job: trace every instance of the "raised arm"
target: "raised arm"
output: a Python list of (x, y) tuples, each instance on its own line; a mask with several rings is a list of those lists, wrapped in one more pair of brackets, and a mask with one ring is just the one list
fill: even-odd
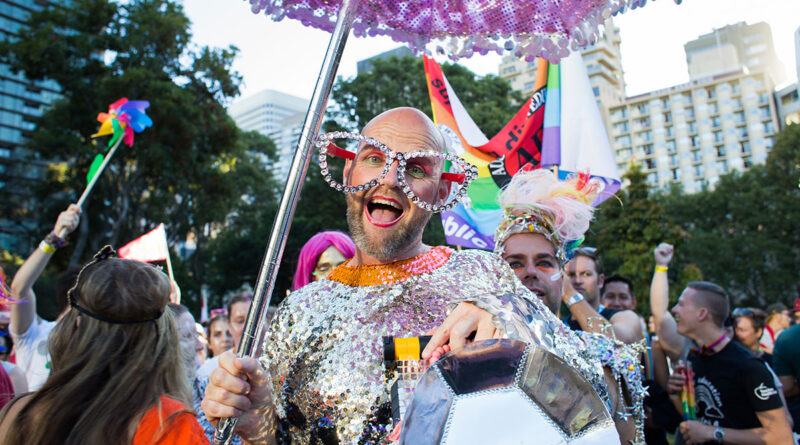
[(568, 308), (572, 316), (579, 324), (584, 331), (598, 333), (615, 338), (620, 341), (629, 344), (644, 339), (637, 314), (631, 311), (622, 311), (617, 313), (607, 322), (584, 298), (577, 302), (571, 301), (571, 297), (577, 293), (564, 272), (562, 300)]
[(677, 325), (669, 310), (669, 290), (667, 270), (673, 256), (673, 246), (662, 242), (654, 251), (655, 262), (656, 266), (651, 284), (650, 297), (650, 303), (656, 331), (662, 347), (669, 358), (676, 361), (680, 356), (686, 343), (686, 338), (679, 334), (677, 330)]
[[(36, 316), (36, 298), (32, 288), (57, 248), (54, 243), (44, 240), (23, 264), (14, 276), (11, 285), (11, 290), (22, 302), (11, 305), (10, 318), (10, 332), (20, 335), (26, 333)], [(48, 238), (65, 230), (67, 235), (76, 229), (80, 219), (81, 210), (76, 204), (71, 204), (65, 211), (61, 212), (54, 227), (53, 232)]]

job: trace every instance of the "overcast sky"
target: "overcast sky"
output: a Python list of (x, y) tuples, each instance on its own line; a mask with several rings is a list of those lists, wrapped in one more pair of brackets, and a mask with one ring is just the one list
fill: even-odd
[[(683, 44), (716, 28), (741, 21), (752, 23), (764, 21), (771, 26), (777, 55), (785, 66), (787, 76), (792, 82), (797, 78), (793, 34), (800, 25), (800, 0), (685, 0), (678, 6), (671, 0), (650, 0), (644, 8), (628, 12), (614, 18), (621, 31), (623, 68), (629, 96), (686, 82), (688, 78)], [(248, 2), (239, 0), (183, 0), (185, 10), (192, 22), (192, 32), (196, 44), (221, 47), (233, 44), (241, 50), (234, 67), (243, 75), (242, 97), (269, 88), (306, 98), (311, 96), (330, 34), (302, 26), (299, 22), (288, 20), (273, 22), (264, 14), (256, 15), (250, 11)], [(388, 38), (356, 38), (351, 36), (347, 43), (338, 74), (346, 77), (355, 76), (357, 61), (399, 46)], [(475, 56), (460, 62), (478, 74), (497, 74), (500, 55)]]

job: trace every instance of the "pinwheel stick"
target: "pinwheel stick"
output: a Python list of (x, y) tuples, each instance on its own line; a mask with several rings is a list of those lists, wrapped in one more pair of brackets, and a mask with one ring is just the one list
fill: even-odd
[[(115, 144), (110, 149), (106, 155), (102, 163), (87, 185), (77, 202), (77, 207), (82, 207), (102, 173), (120, 145), (124, 138), (119, 137)], [(66, 237), (66, 229), (62, 229), (58, 236), (62, 238)]]
[[(353, 20), (354, 15), (360, 0), (343, 0), (340, 7), (336, 25), (333, 31), (304, 122), (298, 148), (294, 155), (288, 178), (272, 228), (271, 234), (254, 289), (252, 302), (245, 321), (242, 337), (236, 352), (239, 357), (252, 356), (256, 349), (256, 343), (260, 335), (263, 322), (274, 289), (281, 258), (283, 254), (290, 226), (313, 150), (313, 142), (319, 131), (341, 57)], [(214, 435), (214, 445), (230, 444), (237, 418), (226, 418), (220, 420)]]

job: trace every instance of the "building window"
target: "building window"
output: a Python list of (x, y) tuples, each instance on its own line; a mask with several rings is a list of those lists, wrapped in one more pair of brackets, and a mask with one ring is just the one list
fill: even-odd
[(643, 153), (646, 156), (652, 156), (654, 152), (653, 145), (654, 144), (647, 144), (639, 147), (639, 151)]
[(616, 131), (623, 133), (629, 131), (629, 127), (628, 122), (623, 122), (619, 123), (616, 123), (614, 127)]
[(710, 103), (709, 106), (709, 114), (713, 115), (718, 114), (718, 107), (717, 103)]
[(692, 147), (695, 148), (699, 148), (700, 146), (700, 137), (696, 135), (692, 137)]
[(634, 105), (634, 108), (638, 113), (643, 114), (648, 114), (649, 112), (649, 107), (647, 103), (639, 103), (641, 104)]
[(523, 87), (524, 92), (525, 91), (529, 91), (534, 89), (535, 85), (535, 81), (530, 81), (532, 82), (526, 82)]
[(679, 162), (678, 157), (676, 154), (672, 154), (674, 155), (670, 155), (669, 160), (670, 166), (674, 167), (678, 166)]
[(676, 168), (671, 170), (672, 179), (675, 181), (680, 181), (680, 169)]
[(675, 140), (668, 140), (666, 143), (666, 147), (668, 152), (670, 153), (674, 153), (676, 150), (676, 144)]
[(6, 148), (0, 148), (0, 158), (10, 158), (11, 156), (11, 150)]
[(728, 165), (726, 160), (722, 160), (717, 162), (717, 172), (721, 174), (728, 173)]
[(667, 112), (663, 114), (664, 122), (667, 123), (671, 123), (672, 121), (672, 117), (671, 112)]
[(707, 97), (710, 99), (715, 99), (716, 97), (716, 90), (712, 87), (706, 89)]
[(655, 161), (652, 159), (648, 159), (643, 161), (643, 168), (647, 170), (648, 169), (655, 169)]
[(702, 161), (702, 155), (700, 150), (696, 150), (692, 151), (692, 159), (694, 163), (698, 163)]
[(688, 107), (690, 108), (686, 108), (686, 118), (688, 119), (692, 119), (695, 117), (694, 108), (692, 107)]
[(763, 119), (767, 119), (771, 118), (770, 110), (769, 107), (761, 107), (760, 109), (759, 107), (760, 117)]
[(697, 133), (697, 126), (696, 122), (692, 121), (693, 122), (689, 122), (689, 132), (690, 134), (694, 134)]
[(600, 93), (599, 91), (599, 87), (593, 87), (592, 90), (595, 97), (599, 97)]
[(721, 120), (719, 116), (716, 116), (712, 118), (712, 126), (713, 128), (717, 128), (721, 127)]
[(667, 97), (663, 98), (662, 99), (662, 108), (667, 109), (670, 107), (670, 99)]
[(713, 133), (714, 139), (714, 140), (716, 143), (720, 143), (724, 142), (724, 137), (722, 132), (720, 131), (716, 131)]
[(751, 149), (750, 148), (750, 142), (748, 141), (744, 141), (739, 143), (741, 153), (746, 154), (750, 153)]
[(765, 140), (765, 146), (767, 149), (771, 149), (774, 145), (775, 144), (775, 140), (774, 137), (766, 137)]
[(644, 141), (652, 141), (652, 131), (647, 131), (639, 133), (639, 137)]
[(736, 95), (741, 93), (741, 87), (740, 83), (736, 82), (732, 82), (731, 81), (730, 86), (731, 84), (732, 94)]
[(774, 123), (771, 121), (764, 123), (764, 133), (766, 134), (770, 134), (775, 133)]
[(626, 147), (631, 145), (631, 140), (630, 136), (625, 135), (627, 136), (621, 136), (616, 138), (616, 142), (618, 146)]
[(704, 169), (702, 163), (701, 165), (697, 165), (694, 167), (695, 177), (698, 178), (702, 178), (704, 175)]
[(769, 104), (769, 94), (764, 92), (763, 92), (759, 94), (759, 104), (761, 105), (765, 105)]
[(734, 109), (740, 109), (743, 107), (743, 103), (741, 98), (737, 98), (733, 100), (734, 105)]
[(516, 73), (516, 66), (512, 66), (514, 65), (503, 68), (501, 76), (502, 75), (509, 75), (515, 73)]
[(670, 126), (669, 126), (665, 128), (666, 136), (667, 137), (674, 137), (674, 127)]
[(737, 111), (734, 115), (734, 122), (737, 124), (743, 124), (746, 122), (744, 112), (740, 111)]
[(749, 137), (748, 134), (747, 127), (743, 126), (741, 127), (737, 127), (737, 134), (740, 139), (745, 139)]
[(749, 156), (747, 156), (742, 158), (743, 162), (743, 165), (745, 169), (749, 169), (752, 165), (752, 158)]
[(644, 117), (646, 118), (638, 119), (634, 122), (637, 124), (637, 129), (645, 129), (650, 128), (650, 121), (649, 117)]
[(717, 157), (725, 157), (726, 155), (726, 151), (725, 146), (721, 145), (716, 147), (717, 153)]
[(623, 119), (627, 118), (628, 114), (627, 113), (627, 108), (622, 108), (616, 110), (612, 112), (612, 116), (616, 119), (615, 120)]
[(651, 185), (657, 185), (658, 181), (658, 176), (656, 172), (652, 172), (647, 175), (647, 182)]

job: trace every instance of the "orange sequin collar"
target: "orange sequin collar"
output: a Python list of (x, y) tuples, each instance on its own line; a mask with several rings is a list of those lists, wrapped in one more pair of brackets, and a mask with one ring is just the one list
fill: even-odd
[(437, 246), (424, 253), (411, 258), (387, 264), (375, 265), (348, 266), (344, 263), (335, 269), (328, 275), (327, 279), (351, 286), (371, 286), (392, 283), (405, 280), (412, 276), (432, 272), (446, 263), (453, 252), (451, 248), (444, 246)]

